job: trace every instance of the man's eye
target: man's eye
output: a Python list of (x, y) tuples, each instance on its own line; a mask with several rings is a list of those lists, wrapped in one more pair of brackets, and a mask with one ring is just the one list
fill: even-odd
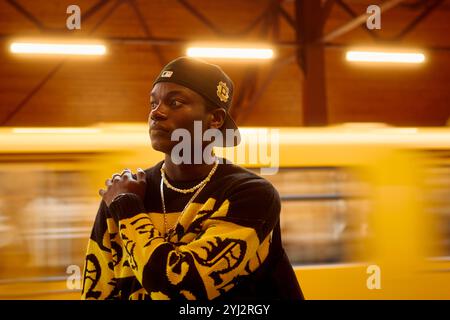
[(172, 107), (180, 107), (183, 103), (181, 101), (177, 100), (172, 100), (170, 104), (171, 104)]

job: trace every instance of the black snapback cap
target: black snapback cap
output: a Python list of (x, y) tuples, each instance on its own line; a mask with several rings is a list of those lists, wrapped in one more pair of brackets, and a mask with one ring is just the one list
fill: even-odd
[[(188, 88), (199, 94), (211, 104), (218, 107), (223, 108), (226, 112), (226, 117), (223, 125), (220, 129), (222, 133), (224, 140), (222, 144), (223, 147), (230, 147), (238, 145), (241, 140), (239, 129), (231, 117), (229, 113), (232, 103), (234, 84), (228, 75), (218, 66), (199, 59), (188, 57), (180, 57), (168, 63), (162, 70), (153, 83), (153, 87), (156, 83), (163, 82), (170, 82), (178, 84)], [(234, 141), (226, 141), (226, 129), (232, 129), (234, 134)]]

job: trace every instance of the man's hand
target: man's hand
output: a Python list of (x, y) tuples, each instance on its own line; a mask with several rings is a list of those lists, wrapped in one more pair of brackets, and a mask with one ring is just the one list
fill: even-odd
[(104, 189), (100, 189), (99, 192), (100, 195), (107, 205), (109, 207), (114, 198), (120, 194), (127, 193), (133, 193), (140, 197), (142, 201), (144, 200), (146, 188), (146, 174), (140, 167), (137, 171), (137, 179), (134, 179), (131, 170), (127, 169), (123, 170), (121, 174), (113, 174), (112, 179), (108, 179), (104, 182), (107, 188), (106, 191)]

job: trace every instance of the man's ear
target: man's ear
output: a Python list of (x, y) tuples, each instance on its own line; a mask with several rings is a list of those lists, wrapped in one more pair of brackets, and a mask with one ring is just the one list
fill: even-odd
[(211, 111), (210, 112), (210, 123), (209, 127), (212, 128), (218, 129), (221, 128), (225, 121), (226, 117), (226, 111), (222, 108), (217, 108)]

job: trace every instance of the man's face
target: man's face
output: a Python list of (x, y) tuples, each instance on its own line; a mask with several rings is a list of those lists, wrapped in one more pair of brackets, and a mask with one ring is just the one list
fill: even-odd
[(169, 154), (178, 141), (171, 141), (171, 134), (175, 129), (182, 128), (189, 130), (193, 139), (194, 125), (194, 120), (202, 121), (202, 132), (208, 129), (211, 118), (211, 114), (206, 111), (205, 103), (204, 99), (200, 95), (186, 87), (173, 83), (167, 82), (160, 82), (153, 87), (150, 97), (149, 132), (153, 149)]

